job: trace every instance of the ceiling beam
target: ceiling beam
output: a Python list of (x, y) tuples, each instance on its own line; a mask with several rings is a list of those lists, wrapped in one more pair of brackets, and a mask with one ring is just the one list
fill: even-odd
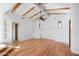
[(21, 4), (22, 3), (18, 3), (14, 5), (11, 11), (12, 12), (14, 12)]
[(59, 12), (57, 13), (48, 13), (49, 15), (54, 14), (68, 14), (66, 13), (62, 13), (64, 12), (60, 13)]
[(34, 21), (40, 18), (41, 16), (38, 17), (33, 20)]
[(48, 16), (48, 14), (45, 10), (45, 7), (43, 3), (34, 3), (35, 6), (40, 9), (41, 12), (42, 10), (42, 14), (45, 16)]
[(28, 18), (30, 19), (35, 16), (39, 14), (41, 11), (40, 11), (36, 13), (30, 17)]
[(65, 7), (63, 8), (57, 8), (45, 9), (45, 11), (49, 11), (56, 10), (69, 10), (71, 8), (69, 7)]
[(36, 7), (30, 7), (32, 8), (28, 9), (29, 10), (25, 12), (21, 15), (24, 16), (25, 15), (34, 9)]

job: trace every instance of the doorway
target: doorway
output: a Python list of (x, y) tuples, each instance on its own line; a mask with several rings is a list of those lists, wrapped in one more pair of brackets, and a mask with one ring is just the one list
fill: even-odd
[(18, 29), (19, 31), (18, 26), (20, 24), (16, 23), (13, 23), (13, 33), (12, 31), (13, 35), (13, 42), (17, 42), (18, 40)]
[(71, 46), (71, 18), (69, 21), (69, 49)]
[(18, 41), (18, 24), (15, 24), (15, 41)]

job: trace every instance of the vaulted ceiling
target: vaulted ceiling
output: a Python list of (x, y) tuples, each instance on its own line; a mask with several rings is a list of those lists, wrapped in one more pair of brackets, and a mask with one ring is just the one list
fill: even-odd
[[(27, 17), (30, 19), (31, 19), (35, 20), (39, 18), (41, 14), (40, 12), (42, 11), (43, 16), (49, 16), (51, 14), (67, 14), (67, 12), (68, 14), (70, 7), (71, 9), (70, 4), (66, 3), (62, 4), (64, 3), (42, 3), (44, 4), (38, 3), (5, 3), (7, 4), (3, 3), (5, 4), (0, 4), (0, 12), (2, 12), (4, 8), (5, 11), (4, 12), (8, 11), (9, 9), (12, 13), (16, 13), (22, 16)], [(2, 8), (1, 9), (1, 7), (2, 7)], [(6, 8), (5, 9), (5, 7), (6, 7)]]

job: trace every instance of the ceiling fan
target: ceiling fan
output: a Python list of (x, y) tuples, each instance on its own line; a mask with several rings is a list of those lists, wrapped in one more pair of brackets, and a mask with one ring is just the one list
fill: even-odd
[(40, 20), (45, 21), (45, 20), (41, 15)]
[(47, 18), (46, 19), (45, 15), (42, 14), (42, 11), (40, 11), (41, 16), (40, 17), (39, 19), (43, 21), (45, 21)]

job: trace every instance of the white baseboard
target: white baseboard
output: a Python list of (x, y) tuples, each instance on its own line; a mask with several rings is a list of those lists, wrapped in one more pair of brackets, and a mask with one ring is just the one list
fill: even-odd
[(73, 49), (71, 49), (71, 52), (77, 54), (79, 54), (79, 51), (77, 51)]

